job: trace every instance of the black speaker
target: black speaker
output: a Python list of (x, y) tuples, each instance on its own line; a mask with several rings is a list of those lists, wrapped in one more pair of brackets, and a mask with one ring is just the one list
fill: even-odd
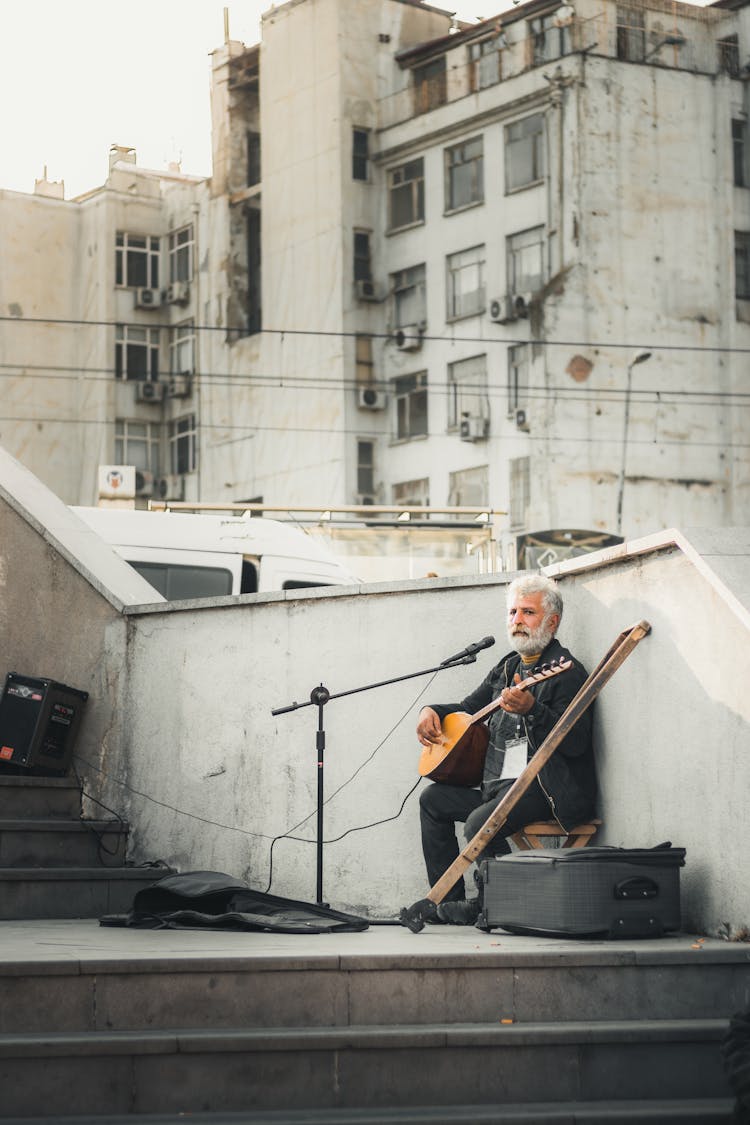
[(44, 774), (63, 775), (69, 767), (74, 745), (88, 693), (48, 679), (26, 676), (11, 672), (7, 676), (0, 704), (0, 774), (4, 769), (13, 773), (29, 771)]

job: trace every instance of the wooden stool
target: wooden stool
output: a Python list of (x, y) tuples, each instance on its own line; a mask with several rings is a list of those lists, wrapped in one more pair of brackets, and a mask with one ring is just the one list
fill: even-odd
[(563, 829), (557, 821), (535, 822), (527, 825), (521, 830), (511, 836), (513, 843), (521, 850), (541, 849), (545, 847), (544, 837), (564, 838), (562, 848), (582, 848), (588, 844), (602, 823), (597, 817), (570, 830)]

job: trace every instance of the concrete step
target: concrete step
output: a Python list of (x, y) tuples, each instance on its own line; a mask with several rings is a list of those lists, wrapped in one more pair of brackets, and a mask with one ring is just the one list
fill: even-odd
[[(556, 1103), (501, 1104), (468, 1106), (447, 1105), (443, 1106), (390, 1107), (385, 1110), (328, 1108), (324, 1110), (272, 1111), (249, 1109), (238, 1113), (226, 1112), (190, 1114), (191, 1125), (585, 1125), (665, 1125), (670, 1122), (698, 1125), (720, 1125), (733, 1119), (732, 1100), (728, 1098), (710, 1099), (656, 1099), (652, 1100), (571, 1102), (563, 1106)], [(92, 1109), (93, 1115), (33, 1118), (1, 1118), (6, 1125), (90, 1125), (93, 1121), (102, 1125), (185, 1125), (185, 1114), (102, 1115)]]
[(21, 819), (0, 818), (0, 867), (91, 867), (99, 863), (111, 867), (124, 865), (129, 827), (125, 822), (116, 820), (90, 820), (27, 816)]
[(79, 783), (72, 777), (56, 778), (47, 778), (29, 775), (19, 776), (3, 776), (0, 771), (0, 817), (20, 818), (25, 817), (52, 817), (75, 818), (81, 815), (81, 789)]
[(110, 913), (126, 913), (131, 907), (135, 892), (172, 872), (170, 868), (103, 867), (105, 866), (72, 868), (0, 867), (0, 920), (97, 918)]
[(91, 1113), (106, 1114), (211, 1113), (268, 1110), (388, 1109), (395, 1107), (549, 1102), (561, 1107), (571, 1102), (725, 1099), (729, 1096), (719, 1049), (729, 1020), (656, 1020), (522, 1024), (436, 1024), (393, 1027), (287, 1028), (110, 1032), (0, 1036), (0, 1086), (4, 1116), (25, 1117)]
[[(514, 948), (483, 951), (470, 945), (461, 952), (409, 952), (399, 934), (371, 934), (358, 954), (354, 935), (346, 953), (331, 953), (331, 943), (320, 937), (319, 948), (272, 936), (257, 953), (258, 934), (232, 934), (230, 944), (218, 945), (221, 955), (200, 956), (211, 944), (212, 932), (116, 930), (85, 923), (77, 947), (69, 924), (50, 922), (44, 929), (44, 949), (79, 949), (79, 955), (25, 960), (24, 946), (15, 939), (15, 956), (0, 958), (0, 1032), (129, 1031), (198, 1026), (205, 1029), (313, 1026), (327, 1028), (356, 1024), (383, 1025), (512, 1021), (516, 1024), (577, 1020), (721, 1019), (745, 1008), (750, 990), (750, 954), (746, 946), (714, 942), (710, 950), (686, 938), (620, 948), (617, 942), (590, 948), (583, 943), (560, 950), (548, 941), (535, 953)], [(161, 877), (160, 870), (128, 869), (117, 894), (128, 901), (139, 887)], [(63, 874), (55, 894), (66, 903), (71, 891), (68, 872)], [(393, 952), (366, 952), (387, 937)], [(50, 874), (34, 872), (47, 897)], [(106, 880), (113, 873), (97, 869), (92, 886)], [(19, 894), (27, 876), (17, 873)]]

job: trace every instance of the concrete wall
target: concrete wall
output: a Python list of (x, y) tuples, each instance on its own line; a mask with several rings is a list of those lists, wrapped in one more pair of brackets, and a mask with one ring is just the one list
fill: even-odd
[[(0, 573), (3, 579), (0, 621), (0, 675), (10, 671), (55, 677), (92, 693), (77, 749), (88, 789), (132, 823), (132, 860), (162, 859), (183, 869), (212, 868), (240, 876), (261, 890), (269, 885), (272, 840), (290, 834), (273, 847), (273, 892), (314, 901), (316, 890), (317, 707), (307, 706), (274, 717), (272, 710), (307, 700), (321, 682), (333, 694), (353, 692), (324, 706), (325, 750), (324, 895), (333, 905), (383, 916), (425, 894), (415, 792), (395, 819), (417, 776), (418, 748), (412, 731), (421, 702), (457, 699), (474, 686), (504, 650), (504, 580), (493, 576), (429, 580), (165, 606), (143, 604), (142, 590), (124, 590), (119, 558), (79, 538), (77, 549), (85, 561), (74, 563), (56, 512), (54, 535), (3, 486), (0, 495)], [(743, 808), (750, 772), (745, 751), (750, 713), (741, 658), (750, 626), (747, 532), (727, 542), (714, 535), (698, 547), (674, 533), (559, 568), (567, 608), (560, 635), (591, 669), (622, 630), (645, 618), (653, 629), (607, 686), (597, 706), (604, 843), (645, 848), (667, 839), (689, 850), (683, 883), (685, 927), (706, 932), (734, 931), (750, 923), (750, 896), (744, 874), (750, 834)], [(434, 667), (454, 651), (492, 631), (499, 643), (472, 665), (357, 693), (358, 687)]]

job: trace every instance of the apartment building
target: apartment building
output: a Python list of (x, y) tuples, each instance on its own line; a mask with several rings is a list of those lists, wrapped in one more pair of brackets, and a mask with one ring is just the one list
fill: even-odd
[(748, 517), (748, 349), (750, 345), (750, 8), (733, 0), (705, 7), (662, 0), (531, 0), (482, 23), (462, 24), (440, 8), (410, 0), (291, 0), (265, 13), (259, 45), (228, 42), (214, 52), (212, 71), (213, 174), (209, 181), (139, 169), (131, 152), (114, 151), (108, 183), (76, 201), (54, 199), (54, 184), (31, 196), (0, 192), (4, 215), (2, 360), (7, 390), (0, 440), (70, 502), (93, 502), (97, 463), (137, 464), (142, 496), (297, 505), (484, 505), (509, 512), (501, 528), (509, 566), (669, 526), (744, 524)]

